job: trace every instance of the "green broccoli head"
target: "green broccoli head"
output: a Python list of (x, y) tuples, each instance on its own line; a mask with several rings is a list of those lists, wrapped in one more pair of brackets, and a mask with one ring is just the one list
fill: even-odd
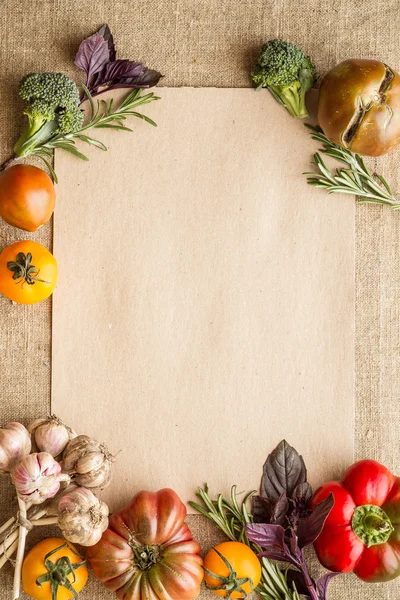
[(79, 107), (80, 101), (79, 91), (74, 81), (66, 75), (61, 73), (34, 73), (26, 76), (21, 80), (19, 88), (19, 96), (28, 103), (23, 112), (27, 116), (28, 122), (14, 149), (16, 154), (20, 156), (25, 156), (31, 153), (36, 145), (43, 144), (46, 140), (57, 132), (68, 133), (79, 130), (82, 125), (84, 116)]
[(308, 113), (305, 104), (305, 94), (315, 83), (318, 77), (315, 66), (310, 57), (306, 56), (298, 46), (282, 40), (271, 40), (263, 46), (256, 66), (251, 74), (252, 78), (258, 89), (264, 87), (270, 90), (276, 100), (285, 106), (291, 115), (297, 117), (307, 117)]
[(19, 94), (21, 98), (30, 104), (34, 101), (38, 100), (42, 101), (56, 110), (58, 108), (65, 108), (79, 105), (80, 100), (79, 91), (74, 81), (69, 77), (62, 73), (33, 73), (25, 76), (21, 81), (19, 87)]

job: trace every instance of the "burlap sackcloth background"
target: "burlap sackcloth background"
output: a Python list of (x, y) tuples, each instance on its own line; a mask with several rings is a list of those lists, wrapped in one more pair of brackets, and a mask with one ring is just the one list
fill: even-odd
[[(122, 0), (1, 0), (0, 5), (0, 139), (1, 161), (8, 156), (22, 123), (21, 106), (17, 97), (17, 83), (22, 75), (30, 71), (60, 70), (77, 77), (73, 61), (79, 42), (107, 21), (114, 33), (120, 58), (141, 59), (165, 74), (164, 86), (200, 86), (245, 87), (250, 85), (248, 74), (263, 41), (277, 36), (297, 43), (314, 58), (322, 74), (341, 60), (351, 57), (375, 57), (400, 70), (400, 6), (397, 0), (310, 0), (303, 2), (295, 0)], [(356, 455), (380, 460), (395, 471), (400, 472), (399, 416), (400, 368), (400, 214), (386, 208), (358, 205), (356, 217)], [(0, 360), (1, 424), (14, 420), (28, 421), (48, 413), (50, 406), (51, 301), (31, 307), (14, 306), (0, 297)], [(333, 600), (383, 599), (398, 600), (400, 596), (400, 581), (382, 585), (365, 585), (348, 576), (335, 579), (328, 597)], [(49, 224), (38, 233), (27, 235), (2, 223), (0, 227), (0, 247), (22, 238), (32, 238), (51, 248), (53, 227)], [(400, 180), (400, 150), (379, 161), (379, 169), (398, 189)], [(191, 517), (190, 525), (205, 549), (216, 539), (214, 531), (198, 517)], [(5, 518), (11, 512), (12, 490), (3, 483), (0, 492), (0, 515)], [(11, 569), (8, 565), (0, 574), (0, 597), (6, 599), (11, 595)], [(112, 597), (92, 580), (90, 585), (80, 597), (84, 600)], [(326, 195), (326, 202), (334, 202), (336, 198)], [(68, 198), (58, 198), (58, 202), (68, 202)]]

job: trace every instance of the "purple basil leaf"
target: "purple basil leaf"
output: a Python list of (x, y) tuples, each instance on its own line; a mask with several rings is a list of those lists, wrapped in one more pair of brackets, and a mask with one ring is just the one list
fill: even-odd
[(93, 90), (97, 90), (99, 87), (104, 86), (113, 87), (113, 83), (123, 83), (126, 79), (131, 78), (143, 77), (145, 69), (146, 69), (143, 64), (127, 60), (117, 60), (107, 63), (104, 67), (97, 75), (92, 82), (91, 86)]
[(278, 561), (282, 562), (286, 562), (296, 566), (298, 566), (294, 559), (289, 555), (291, 554), (286, 554), (282, 552), (270, 551), (263, 551), (256, 556), (261, 557), (265, 557), (269, 559)]
[(120, 81), (113, 81), (110, 87), (113, 88), (149, 88), (157, 85), (161, 78), (163, 77), (161, 73), (155, 70), (149, 69), (146, 66), (144, 69), (143, 75), (140, 76), (121, 79)]
[(113, 62), (116, 58), (116, 54), (113, 37), (109, 27), (107, 24), (104, 24), (99, 30), (97, 33), (102, 36), (107, 43), (108, 44), (109, 54), (109, 60)]
[(299, 546), (302, 548), (314, 542), (320, 534), (323, 528), (325, 521), (333, 507), (334, 503), (334, 498), (332, 492), (328, 497), (318, 504), (317, 504), (311, 514), (300, 520), (297, 530), (297, 534), (299, 542)]
[(292, 529), (290, 532), (289, 545), (289, 546), (291, 553), (295, 556), (300, 557), (301, 553), (299, 550), (299, 545), (298, 538), (296, 534)]
[(332, 578), (340, 574), (338, 573), (328, 573), (323, 576), (317, 581), (317, 589), (320, 599), (321, 600), (326, 600), (327, 596), (327, 589), (330, 582)]
[(139, 77), (143, 78), (146, 68), (142, 63), (130, 61), (131, 60), (115, 60), (106, 64), (100, 74), (102, 82), (101, 85), (111, 81), (129, 78), (135, 78)]
[(109, 62), (109, 51), (107, 43), (102, 36), (97, 33), (86, 39), (81, 43), (76, 56), (75, 63), (79, 68), (86, 72), (87, 76), (87, 83), (89, 84), (92, 77), (103, 69), (105, 65)]
[(286, 572), (286, 577), (288, 584), (289, 588), (292, 589), (292, 583), (294, 583), (296, 587), (297, 592), (301, 595), (308, 597), (310, 597), (309, 589), (307, 587), (305, 583), (304, 577), (301, 572), (293, 569), (288, 569)]
[(285, 534), (285, 530), (280, 525), (266, 524), (259, 524), (251, 523), (246, 525), (246, 534), (249, 539), (261, 547), (267, 549), (286, 553), (287, 549), (284, 538)]
[(301, 484), (307, 482), (307, 473), (304, 461), (297, 451), (284, 440), (283, 440), (268, 457), (264, 465), (261, 486), (261, 496), (265, 497), (273, 502), (277, 501), (284, 491), (288, 498), (292, 498), (295, 490)]
[(308, 504), (311, 499), (312, 495), (312, 489), (311, 485), (307, 482), (304, 482), (300, 484), (295, 488), (293, 498), (297, 501), (302, 501), (306, 504)]
[(254, 496), (252, 503), (252, 510), (253, 518), (255, 523), (269, 523), (270, 521), (273, 507), (271, 502), (267, 499), (260, 496)]
[(273, 507), (271, 516), (270, 521), (273, 524), (284, 525), (285, 523), (287, 514), (289, 510), (289, 503), (286, 494), (283, 492), (278, 500)]
[(297, 532), (298, 525), (300, 520), (308, 516), (311, 512), (309, 506), (309, 502), (311, 498), (312, 494), (312, 489), (308, 482), (304, 482), (296, 487), (294, 491), (293, 497), (293, 501), (289, 517), (289, 521), (292, 528)]

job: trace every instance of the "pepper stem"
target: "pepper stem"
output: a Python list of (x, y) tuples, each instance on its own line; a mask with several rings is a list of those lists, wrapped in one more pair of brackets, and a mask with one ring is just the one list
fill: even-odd
[(387, 515), (380, 507), (373, 505), (362, 505), (355, 509), (352, 520), (352, 529), (361, 540), (368, 547), (384, 543), (388, 540), (394, 529), (389, 517)]

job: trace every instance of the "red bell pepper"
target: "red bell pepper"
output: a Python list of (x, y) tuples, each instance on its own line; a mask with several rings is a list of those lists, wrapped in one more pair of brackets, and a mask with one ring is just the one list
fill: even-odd
[(326, 520), (322, 531), (314, 544), (317, 555), (322, 565), (331, 571), (342, 572), (353, 572), (361, 579), (367, 582), (379, 582), (388, 581), (400, 575), (400, 479), (395, 476), (384, 466), (374, 460), (363, 460), (356, 463), (346, 470), (341, 481), (331, 481), (321, 486), (315, 493), (312, 500), (314, 506), (333, 493), (335, 504)]

